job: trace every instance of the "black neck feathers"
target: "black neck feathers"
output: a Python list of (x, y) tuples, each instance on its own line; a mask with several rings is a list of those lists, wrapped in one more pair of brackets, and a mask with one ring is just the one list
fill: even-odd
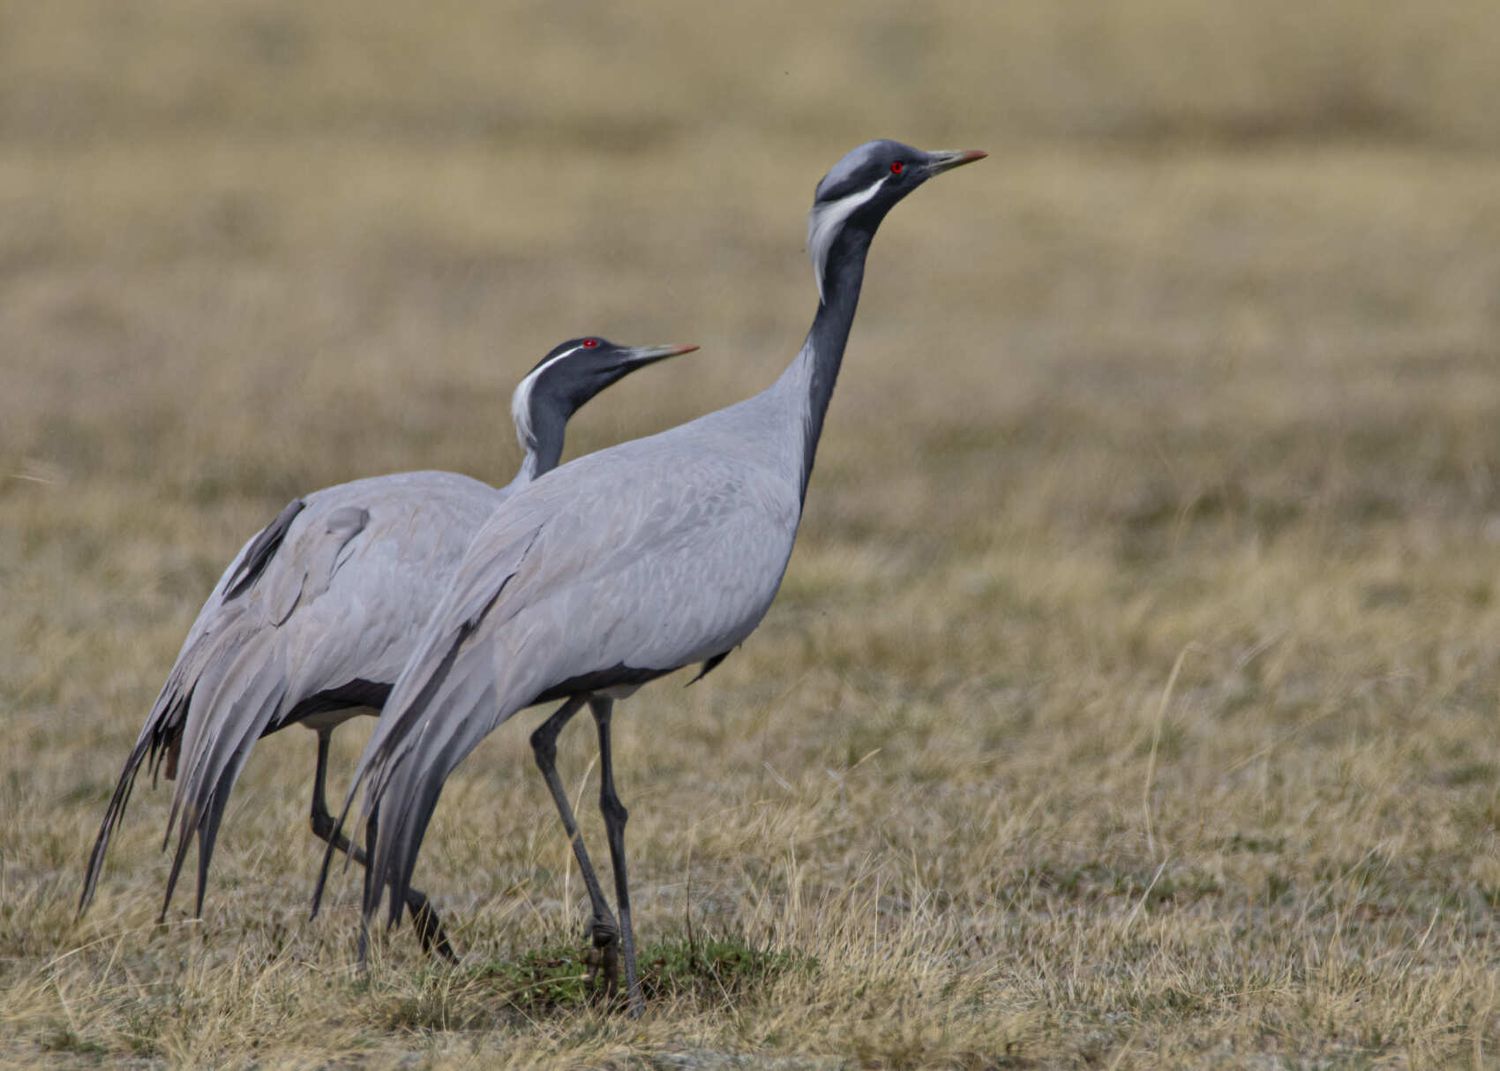
[(800, 493), (804, 501), (814, 463), (815, 455), (859, 301), (867, 255), (874, 231), (851, 225), (832, 242), (824, 269), (824, 300), (820, 305), (806, 341), (804, 359), (811, 363), (806, 384), (807, 396), (803, 441), (803, 458)]

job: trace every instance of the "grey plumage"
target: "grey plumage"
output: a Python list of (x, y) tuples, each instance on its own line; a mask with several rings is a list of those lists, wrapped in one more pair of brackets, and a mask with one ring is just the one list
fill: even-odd
[(575, 461), (516, 494), (477, 534), (397, 683), (360, 763), (349, 801), (363, 783), (370, 858), (363, 907), (367, 919), (388, 895), (391, 923), (397, 920), (421, 842), (446, 777), (484, 736), (525, 706), (550, 698), (588, 698), (599, 727), (605, 774), (601, 801), (610, 835), (632, 1007), (639, 1008), (624, 870), (624, 810), (614, 793), (608, 748), (610, 704), (652, 678), (694, 663), (716, 661), (744, 640), (759, 623), (777, 592), (793, 546), (817, 443), (858, 300), (867, 246), (886, 211), (929, 176), (984, 154), (926, 153), (895, 142), (872, 142), (847, 155), (818, 187), (808, 239), (822, 300), (799, 356), (771, 387), (747, 400), (652, 437), (631, 441)]
[(166, 836), (178, 838), (163, 905), (165, 914), (191, 842), (199, 844), (196, 910), (201, 913), (209, 863), (227, 798), (257, 739), (292, 724), (304, 723), (320, 734), (312, 819), (316, 833), (333, 842), (323, 791), (328, 735), (337, 724), (382, 703), (473, 532), (514, 493), (559, 463), (567, 418), (599, 391), (639, 367), (697, 347), (622, 347), (592, 336), (556, 346), (517, 386), (513, 413), (525, 458), (513, 482), (501, 489), (451, 472), (415, 472), (358, 480), (299, 497), (245, 545), (222, 576), (191, 629), (174, 666), (125, 764), (90, 857), (80, 902), (82, 912), (92, 899), (112, 832), (123, 816), (138, 771), (148, 764), (154, 778), (165, 759), (167, 776), (177, 779)]

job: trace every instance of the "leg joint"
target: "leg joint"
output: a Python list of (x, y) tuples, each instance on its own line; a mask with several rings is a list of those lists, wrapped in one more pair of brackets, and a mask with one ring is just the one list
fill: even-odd
[(628, 819), (630, 813), (615, 794), (608, 792), (602, 792), (600, 798), (600, 809), (605, 818), (623, 827)]
[(548, 732), (549, 725), (545, 723), (531, 734), (530, 741), (534, 754), (535, 761), (544, 771), (551, 765), (555, 763), (556, 755), (556, 737), (554, 733)]

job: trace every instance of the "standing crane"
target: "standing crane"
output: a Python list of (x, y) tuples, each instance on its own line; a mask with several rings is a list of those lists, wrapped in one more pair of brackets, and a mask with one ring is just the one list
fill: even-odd
[[(195, 837), (199, 844), (196, 913), (201, 915), (209, 864), (227, 799), (257, 739), (292, 725), (303, 724), (318, 736), (310, 825), (315, 835), (343, 851), (352, 848), (336, 830), (326, 802), (326, 777), (331, 733), (345, 720), (380, 708), (471, 537), (498, 508), (561, 461), (567, 420), (591, 398), (633, 371), (697, 346), (623, 347), (597, 336), (572, 339), (555, 347), (517, 384), (511, 411), (524, 459), (512, 482), (500, 489), (463, 475), (432, 471), (395, 474), (336, 485), (293, 500), (236, 555), (201, 610), (121, 772), (89, 860), (79, 910), (85, 911), (92, 899), (112, 833), (120, 822), (141, 765), (176, 780), (166, 838), (176, 823), (178, 839), (161, 914), (165, 918), (187, 851)], [(454, 956), (437, 914), (420, 889), (403, 892), (424, 948), (450, 959)]]
[[(698, 662), (709, 672), (756, 629), (777, 593), (794, 544), (817, 447), (858, 302), (868, 249), (880, 223), (892, 207), (933, 176), (984, 157), (983, 152), (928, 152), (884, 139), (860, 146), (841, 159), (816, 186), (807, 241), (820, 300), (812, 325), (798, 356), (769, 388), (746, 400), (674, 428), (577, 459), (522, 490), (476, 534), (388, 700), (350, 788), (340, 826), (361, 784), (368, 860), (363, 902), (364, 925), (388, 897), (389, 925), (399, 921), (421, 843), (446, 778), (482, 738), (527, 705), (559, 699), (567, 702), (532, 741), (545, 744), (585, 702), (594, 716), (601, 755), (600, 803), (612, 859), (631, 1014), (642, 1009), (630, 912), (624, 833), (628, 813), (617, 795), (610, 743), (612, 704), (651, 680)], [(567, 801), (554, 789), (568, 834), (579, 844)], [(315, 912), (333, 854), (329, 847), (315, 897)]]

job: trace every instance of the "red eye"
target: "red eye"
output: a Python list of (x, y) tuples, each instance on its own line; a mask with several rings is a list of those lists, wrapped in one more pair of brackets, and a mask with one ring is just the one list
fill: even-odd
[(591, 349), (596, 348), (599, 344), (597, 339), (593, 338), (589, 338), (584, 340), (582, 344), (584, 348)]
[(890, 170), (892, 174), (899, 175), (903, 173), (904, 169), (904, 162), (900, 161), (895, 161), (890, 164)]

